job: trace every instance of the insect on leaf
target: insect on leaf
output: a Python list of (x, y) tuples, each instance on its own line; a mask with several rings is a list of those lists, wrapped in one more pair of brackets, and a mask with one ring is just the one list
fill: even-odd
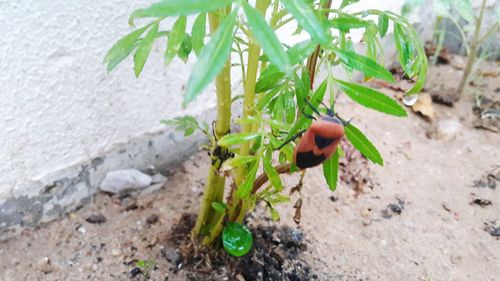
[(360, 130), (351, 124), (345, 125), (345, 130), (346, 136), (350, 143), (367, 158), (373, 162), (382, 166), (383, 166), (383, 159), (377, 149)]
[(330, 158), (323, 162), (323, 173), (327, 183), (331, 191), (335, 191), (335, 190), (337, 186), (338, 177), (339, 161), (339, 153), (338, 148), (333, 155)]
[(167, 47), (165, 54), (165, 64), (169, 64), (176, 55), (180, 49), (184, 40), (185, 36), (185, 32), (187, 20), (186, 16), (180, 16), (176, 21), (173, 26), (172, 30), (168, 36)]
[(149, 55), (155, 39), (159, 27), (159, 23), (157, 21), (151, 28), (146, 35), (139, 45), (135, 54), (134, 55), (134, 71), (137, 78), (142, 71), (146, 61)]
[(251, 6), (245, 1), (243, 1), (243, 8), (253, 35), (262, 48), (264, 52), (273, 64), (277, 66), (281, 71), (290, 75), (292, 66), (290, 60), (273, 30), (267, 23), (261, 13)]
[(344, 92), (347, 95), (353, 100), (359, 104), (372, 109), (388, 114), (401, 117), (407, 116), (407, 113), (403, 107), (401, 107), (399, 103), (384, 94), (373, 89), (356, 84), (354, 84), (339, 80), (336, 80), (339, 86)]
[(321, 23), (316, 17), (312, 9), (302, 0), (281, 0), (286, 9), (290, 12), (297, 21), (310, 35), (315, 42), (321, 44), (325, 45), (330, 43), (330, 36), (326, 33), (324, 28)]
[(212, 38), (204, 48), (192, 70), (185, 95), (183, 105), (185, 106), (195, 98), (216, 76), (222, 69), (227, 60), (230, 53), (234, 34), (235, 21), (238, 11), (235, 10), (225, 18), (212, 36)]

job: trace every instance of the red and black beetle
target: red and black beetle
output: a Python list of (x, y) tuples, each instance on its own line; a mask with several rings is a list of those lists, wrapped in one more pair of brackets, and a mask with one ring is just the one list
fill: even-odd
[(310, 168), (320, 164), (327, 159), (331, 157), (336, 150), (339, 143), (344, 134), (344, 126), (350, 123), (343, 120), (334, 113), (332, 109), (328, 108), (326, 115), (321, 115), (319, 111), (307, 101), (305, 102), (312, 108), (314, 112), (320, 116), (319, 120), (302, 112), (307, 117), (315, 120), (307, 130), (301, 132), (287, 142), (283, 144), (280, 148), (290, 141), (291, 141), (303, 134), (303, 136), (300, 141), (295, 147), (293, 156), (294, 164), (300, 169)]

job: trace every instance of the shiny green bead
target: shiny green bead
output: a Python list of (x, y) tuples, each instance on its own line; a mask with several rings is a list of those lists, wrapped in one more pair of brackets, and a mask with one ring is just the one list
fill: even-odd
[(224, 248), (226, 252), (233, 256), (239, 257), (244, 255), (248, 253), (251, 248), (253, 244), (253, 238), (252, 234), (248, 228), (244, 225), (237, 223), (231, 222), (226, 225), (223, 231), (222, 236), (222, 240)]

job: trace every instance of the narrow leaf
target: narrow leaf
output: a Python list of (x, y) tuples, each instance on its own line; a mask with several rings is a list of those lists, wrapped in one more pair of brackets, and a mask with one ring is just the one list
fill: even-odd
[(354, 84), (339, 80), (336, 80), (342, 90), (353, 100), (359, 104), (364, 106), (368, 108), (374, 109), (381, 112), (400, 117), (407, 116), (407, 114), (404, 108), (400, 106), (398, 102), (382, 93), (370, 88), (365, 87), (357, 84)]
[(211, 205), (214, 210), (219, 213), (224, 213), (227, 208), (227, 205), (224, 203), (216, 202), (212, 202), (212, 204)]
[(327, 183), (331, 191), (335, 191), (335, 190), (337, 186), (338, 177), (339, 159), (339, 153), (338, 148), (333, 155), (330, 158), (323, 162), (323, 173)]
[(187, 20), (186, 16), (180, 16), (173, 25), (172, 30), (168, 36), (168, 40), (165, 55), (165, 64), (169, 64), (176, 55), (181, 47), (184, 40)]
[(262, 135), (259, 133), (235, 133), (227, 135), (226, 135), (218, 141), (219, 146), (229, 147), (233, 145), (238, 144), (256, 139)]
[(179, 50), (177, 54), (179, 58), (181, 58), (186, 63), (192, 50), (192, 39), (190, 35), (189, 34), (185, 34), (184, 39)]
[(243, 1), (243, 8), (253, 35), (262, 48), (264, 52), (272, 63), (278, 67), (281, 71), (290, 75), (292, 66), (290, 62), (289, 58), (285, 52), (281, 43), (278, 39), (273, 30), (267, 23), (266, 21), (259, 11), (252, 7), (245, 1)]
[(139, 38), (153, 23), (151, 23), (130, 33), (116, 42), (108, 52), (104, 59), (104, 63), (107, 64), (107, 71), (109, 72), (113, 70), (119, 63), (129, 56), (129, 54), (133, 51), (136, 46), (135, 42), (136, 43)]
[(381, 39), (382, 38), (386, 35), (388, 30), (389, 22), (388, 16), (384, 13), (382, 14), (380, 14), (378, 18), (378, 28)]
[(225, 18), (212, 36), (212, 38), (203, 50), (192, 70), (185, 95), (183, 105), (185, 106), (201, 93), (204, 88), (213, 80), (222, 69), (227, 60), (230, 53), (234, 34), (235, 19), (238, 11), (235, 10)]
[(403, 33), (402, 28), (399, 23), (394, 23), (394, 40), (397, 51), (398, 51), (398, 55), (399, 61), (402, 67), (406, 74), (410, 74), (411, 70), (410, 69), (411, 65), (410, 61), (411, 51), (408, 41), (405, 39), (405, 35)]
[(248, 198), (253, 188), (253, 184), (255, 180), (257, 171), (259, 166), (259, 161), (257, 160), (252, 164), (251, 168), (249, 168), (248, 172), (245, 177), (245, 179), (241, 185), (237, 187), (237, 194), (243, 198), (244, 199)]
[(316, 17), (312, 9), (302, 0), (281, 0), (286, 9), (290, 12), (297, 21), (311, 36), (316, 43), (323, 44), (325, 45), (330, 43), (330, 36), (325, 32), (325, 28), (322, 26), (320, 21)]
[(129, 19), (129, 24), (133, 26), (135, 18), (154, 17), (158, 17), (179, 16), (211, 11), (228, 6), (232, 3), (232, 0), (209, 0), (211, 1), (203, 0), (162, 0), (162, 1), (155, 3), (144, 9), (139, 9), (133, 12)]
[[(310, 103), (315, 107), (317, 107), (323, 99), (326, 92), (327, 87), (328, 83), (327, 84), (327, 79), (325, 79), (312, 96), (310, 100)], [(289, 140), (303, 128), (307, 125), (311, 123), (310, 119), (304, 116), (302, 116), (294, 125), (290, 130), (286, 138), (285, 137), (285, 141)], [(304, 114), (305, 112), (308, 116), (312, 114), (312, 109), (308, 106), (307, 106), (303, 108)]]
[(343, 17), (332, 19), (330, 22), (330, 26), (337, 29), (347, 32), (351, 29), (365, 28), (370, 24), (366, 21), (355, 17), (349, 17), (351, 16), (347, 17)]
[(360, 130), (351, 124), (344, 127), (347, 139), (349, 140), (351, 144), (367, 158), (373, 162), (382, 166), (383, 166), (383, 160), (378, 150), (377, 149)]
[(207, 16), (206, 13), (200, 13), (193, 23), (192, 31), (191, 36), (192, 34), (192, 46), (195, 53), (198, 57), (200, 55), (202, 50), (204, 46), (204, 40), (206, 33), (206, 20)]
[(365, 56), (359, 55), (354, 52), (350, 51), (346, 51), (339, 49), (335, 48), (334, 51), (341, 60), (347, 65), (353, 68), (362, 72), (367, 76), (378, 78), (386, 81), (391, 83), (395, 82), (395, 81), (391, 73), (381, 65)]
[(158, 22), (153, 25), (149, 31), (139, 45), (135, 54), (134, 55), (134, 71), (137, 78), (142, 71), (146, 61), (149, 55), (155, 39), (159, 26)]
[(267, 175), (269, 180), (271, 184), (274, 188), (278, 192), (283, 190), (283, 185), (280, 178), (278, 173), (274, 167), (273, 167), (271, 162), (272, 156), (272, 151), (267, 149), (266, 154), (263, 158), (262, 157), (264, 170)]

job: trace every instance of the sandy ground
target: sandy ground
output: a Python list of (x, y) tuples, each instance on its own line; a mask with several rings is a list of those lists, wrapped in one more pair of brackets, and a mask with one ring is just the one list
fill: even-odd
[[(309, 169), (302, 192), (304, 201), (300, 228), (308, 242), (307, 252), (303, 256), (321, 280), (500, 280), (500, 238), (492, 236), (487, 230), (487, 225), (500, 225), (500, 181), (496, 189), (474, 187), (474, 182), (483, 178), (489, 172), (500, 166), (500, 134), (473, 127), (472, 96), (466, 96), (453, 108), (432, 104), (437, 116), (432, 123), (411, 112), (409, 118), (398, 119), (356, 106), (346, 99), (339, 99), (337, 106), (346, 118), (354, 118), (354, 123), (367, 134), (380, 150), (385, 160), (384, 168), (369, 164), (369, 182), (360, 194), (342, 182), (334, 193), (329, 191), (323, 178), (321, 168)], [(38, 228), (24, 231), (20, 237), (0, 244), (0, 280), (128, 280), (137, 260), (153, 260), (157, 265), (150, 275), (151, 280), (185, 280), (185, 272), (173, 273), (171, 264), (162, 256), (162, 238), (182, 212), (196, 212), (207, 168), (207, 152), (200, 152), (172, 171), (166, 186), (157, 192), (139, 196), (136, 201), (129, 198), (121, 199), (100, 193), (90, 204), (60, 220)], [(437, 122), (446, 119), (457, 120), (461, 126), (455, 138), (448, 141), (429, 138)], [(292, 204), (279, 206), (281, 221), (276, 224), (294, 226)], [(104, 215), (107, 221), (99, 225), (88, 223), (85, 218), (98, 213)], [(482, 91), (494, 95), (499, 83), (492, 77)], [(476, 199), (490, 200), (492, 204), (484, 207), (470, 203)], [(387, 209), (389, 204), (401, 204), (403, 208), (400, 214)], [(297, 177), (285, 177), (288, 188), (296, 184)], [(267, 214), (261, 206), (257, 211), (257, 220)]]

